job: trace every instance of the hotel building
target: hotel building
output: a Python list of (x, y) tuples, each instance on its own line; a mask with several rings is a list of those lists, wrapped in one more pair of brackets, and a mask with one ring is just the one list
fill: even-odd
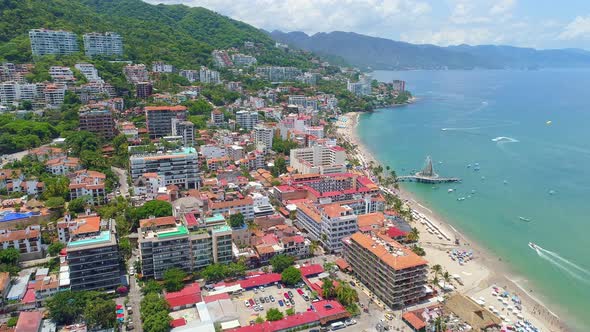
[(144, 109), (146, 117), (146, 123), (150, 138), (156, 138), (173, 135), (172, 119), (177, 119), (183, 121), (187, 119), (187, 108), (184, 106), (146, 106)]
[(179, 185), (186, 189), (197, 188), (200, 180), (198, 169), (198, 155), (195, 149), (191, 147), (183, 147), (181, 149), (156, 153), (138, 154), (134, 154), (130, 156), (130, 174), (133, 181), (146, 173), (156, 173), (164, 178), (166, 185)]
[(338, 146), (333, 146), (315, 145), (311, 147), (296, 149), (291, 149), (290, 154), (290, 165), (294, 168), (301, 174), (333, 174), (346, 172), (346, 163), (345, 165), (346, 154), (344, 149)]
[(73, 32), (59, 30), (37, 29), (29, 30), (29, 36), (31, 44), (31, 48), (33, 56), (52, 55), (65, 55), (75, 53), (79, 51), (77, 37)]
[(112, 32), (106, 32), (103, 34), (94, 32), (92, 33), (87, 33), (83, 35), (83, 39), (85, 52), (86, 56), (91, 57), (98, 55), (103, 56), (110, 56), (117, 55), (119, 56), (123, 54), (123, 44), (121, 36), (119, 34)]
[(401, 308), (418, 302), (423, 299), (427, 291), (426, 287), (428, 270), (427, 261), (393, 240), (382, 235), (372, 236), (360, 233), (356, 233), (344, 240), (344, 257), (351, 267), (357, 278), (382, 301), (392, 309)]

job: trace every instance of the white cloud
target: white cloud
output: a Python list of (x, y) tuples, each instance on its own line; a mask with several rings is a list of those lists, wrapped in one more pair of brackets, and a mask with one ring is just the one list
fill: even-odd
[(563, 31), (558, 35), (558, 39), (562, 40), (583, 39), (590, 39), (590, 15), (585, 17), (577, 16), (573, 21), (566, 25)]
[(501, 0), (494, 4), (490, 10), (490, 14), (495, 15), (504, 14), (512, 10), (512, 8), (516, 5), (516, 1), (514, 0)]

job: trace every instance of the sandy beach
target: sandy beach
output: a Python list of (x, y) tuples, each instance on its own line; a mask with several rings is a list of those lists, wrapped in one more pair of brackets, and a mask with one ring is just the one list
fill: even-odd
[[(449, 223), (427, 207), (407, 191), (391, 188), (383, 189), (392, 191), (397, 195), (412, 209), (415, 220), (412, 225), (420, 231), (420, 244), (426, 251), (426, 258), (431, 265), (440, 264), (453, 278), (452, 286), (458, 291), (479, 301), (481, 305), (495, 312), (508, 324), (513, 324), (518, 321), (527, 320), (541, 331), (569, 331), (560, 318), (546, 307), (533, 290), (528, 287), (520, 286), (526, 284), (526, 279), (519, 277), (513, 276), (506, 265), (497, 257), (487, 252), (462, 234)], [(337, 131), (340, 137), (357, 146), (355, 157), (366, 167), (372, 160), (375, 165), (379, 164), (367, 147), (362, 144), (356, 131), (360, 113), (348, 113), (337, 120)], [(449, 253), (453, 251), (471, 253), (471, 259), (467, 257), (461, 265), (457, 259), (452, 259)], [(499, 300), (498, 291), (509, 293), (509, 303), (504, 303)], [(511, 299), (516, 295), (521, 302), (521, 311), (516, 310)], [(500, 290), (494, 292), (494, 287)]]

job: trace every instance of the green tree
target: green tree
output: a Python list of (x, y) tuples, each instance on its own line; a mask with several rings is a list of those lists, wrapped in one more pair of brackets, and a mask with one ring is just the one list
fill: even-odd
[(164, 271), (164, 288), (169, 292), (173, 292), (181, 290), (184, 286), (184, 278), (187, 276), (186, 272), (181, 269), (177, 268), (172, 268)]
[(63, 208), (65, 204), (65, 202), (64, 198), (60, 197), (49, 197), (45, 202), (46, 207), (50, 209), (57, 210)]
[(278, 177), (282, 174), (286, 173), (287, 171), (287, 167), (285, 159), (281, 156), (279, 156), (274, 160), (274, 164), (271, 169), (271, 173), (273, 177)]
[(357, 291), (352, 288), (348, 285), (344, 283), (341, 282), (336, 288), (335, 292), (337, 298), (339, 302), (345, 306), (348, 306), (357, 302), (358, 302), (358, 295)]
[(292, 266), (288, 267), (282, 271), (281, 275), (281, 279), (284, 284), (291, 286), (296, 284), (301, 281), (301, 277), (302, 277), (300, 270)]
[(291, 316), (295, 314), (295, 309), (293, 308), (288, 308), (285, 313), (289, 316)]
[(142, 300), (140, 304), (140, 316), (143, 324), (143, 328), (145, 331), (156, 332), (166, 332), (170, 330), (170, 323), (171, 319), (168, 314), (169, 308), (167, 301), (161, 297), (156, 293), (147, 293)]
[(135, 216), (136, 222), (142, 219), (146, 219), (152, 216), (157, 217), (172, 216), (172, 205), (168, 202), (157, 200), (153, 200), (146, 203), (142, 206), (136, 209)]
[(51, 257), (52, 256), (57, 256), (60, 252), (65, 246), (63, 243), (59, 242), (55, 242), (49, 245), (47, 250)]
[(281, 273), (286, 269), (291, 266), (292, 266), (295, 260), (294, 257), (287, 255), (283, 254), (279, 254), (274, 256), (270, 259), (270, 264), (272, 265), (273, 271), (273, 272), (277, 273)]
[(243, 227), (245, 223), (243, 214), (239, 212), (235, 214), (232, 214), (229, 219), (230, 225), (233, 228), (239, 228)]
[(204, 268), (200, 273), (201, 277), (208, 281), (218, 281), (222, 280), (228, 276), (228, 270), (226, 265), (216, 264), (211, 264)]
[(283, 313), (276, 308), (272, 308), (267, 311), (266, 318), (267, 321), (277, 321), (283, 319), (284, 315)]
[(322, 289), (322, 297), (329, 299), (333, 298), (335, 294), (335, 288), (332, 280), (328, 278), (324, 278), (323, 280)]
[(46, 305), (49, 310), (49, 317), (55, 321), (58, 325), (68, 325), (75, 322), (81, 318), (86, 306), (86, 300), (85, 296), (82, 292), (66, 291), (62, 291), (57, 293), (52, 297), (47, 300)]
[(101, 145), (98, 137), (94, 134), (87, 131), (77, 131), (73, 132), (66, 137), (66, 146), (74, 156), (80, 156), (82, 151), (98, 151)]
[(419, 238), (419, 232), (417, 228), (415, 227), (413, 227), (410, 232), (406, 235), (406, 240), (409, 242), (417, 242)]
[(259, 316), (255, 319), (255, 323), (257, 324), (261, 324), (265, 322), (264, 318), (260, 316)]
[(16, 265), (18, 262), (20, 255), (20, 253), (18, 249), (14, 248), (9, 248), (5, 249), (1, 249), (0, 252), (0, 263), (5, 264), (9, 264)]
[(144, 285), (141, 290), (144, 295), (151, 293), (155, 293), (157, 294), (161, 293), (163, 288), (162, 287), (157, 281), (153, 280), (148, 280)]
[(68, 210), (71, 212), (80, 213), (85, 211), (85, 208), (87, 203), (87, 199), (84, 197), (80, 197), (70, 201), (68, 204)]
[(9, 327), (14, 327), (16, 326), (18, 321), (18, 317), (13, 317), (9, 318), (7, 322), (6, 321), (7, 327), (11, 328)]
[(107, 300), (100, 298), (98, 298), (93, 301), (88, 301), (88, 302), (84, 311), (84, 318), (86, 322), (90, 327), (95, 328), (114, 328), (116, 324), (116, 303), (112, 300)]
[(291, 149), (297, 148), (298, 146), (297, 142), (288, 139), (284, 140), (279, 137), (275, 137), (273, 140), (272, 149), (273, 151), (287, 155), (289, 155)]

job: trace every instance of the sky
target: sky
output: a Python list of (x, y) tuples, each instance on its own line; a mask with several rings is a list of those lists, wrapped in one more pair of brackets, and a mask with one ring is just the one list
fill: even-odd
[(346, 31), (414, 43), (428, 43), (442, 46), (462, 44), (499, 44), (539, 48), (582, 48), (590, 50), (590, 1), (585, 0), (372, 0), (143, 0), (150, 3), (183, 4), (190, 6), (201, 6), (265, 30), (302, 31), (311, 34), (319, 32)]

